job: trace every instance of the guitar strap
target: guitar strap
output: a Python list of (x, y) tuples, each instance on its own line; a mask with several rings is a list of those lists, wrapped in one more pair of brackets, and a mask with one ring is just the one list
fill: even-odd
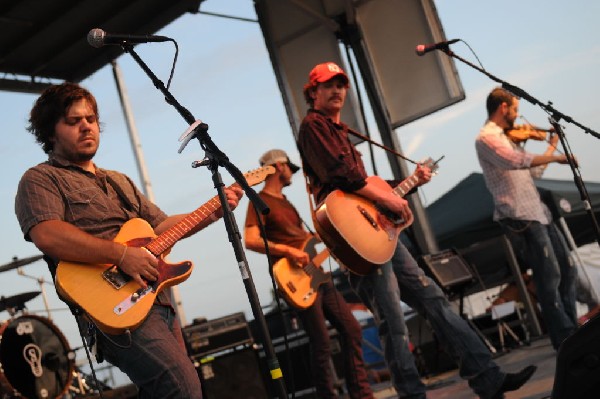
[[(313, 226), (317, 226), (316, 213), (315, 208), (314, 198), (312, 195), (310, 187), (310, 182), (308, 176), (306, 175), (302, 157), (301, 158), (302, 172), (304, 177), (307, 194), (309, 200), (309, 204), (311, 216), (313, 222)], [(308, 225), (304, 221), (303, 219), (302, 222), (306, 225)], [(308, 230), (312, 232), (310, 228)]]
[(113, 189), (114, 189), (126, 210), (130, 212), (134, 212), (135, 208), (131, 201), (128, 198), (125, 194), (123, 190), (115, 180), (108, 174), (106, 174), (106, 179)]

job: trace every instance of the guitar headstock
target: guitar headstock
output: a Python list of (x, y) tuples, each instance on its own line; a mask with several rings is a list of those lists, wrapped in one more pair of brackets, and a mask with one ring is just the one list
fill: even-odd
[(439, 162), (445, 157), (443, 156), (437, 160), (435, 161), (430, 157), (429, 157), (418, 164), (426, 167), (430, 169), (432, 174), (433, 175), (437, 174), (437, 172), (439, 168)]
[(268, 175), (274, 174), (276, 170), (273, 165), (267, 165), (262, 167), (255, 169), (244, 174), (244, 176), (246, 179), (247, 183), (251, 186), (258, 184), (264, 181)]

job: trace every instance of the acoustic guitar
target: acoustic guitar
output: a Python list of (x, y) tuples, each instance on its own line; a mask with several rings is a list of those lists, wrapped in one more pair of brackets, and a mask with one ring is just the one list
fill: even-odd
[[(144, 219), (136, 218), (127, 221), (113, 240), (131, 247), (143, 247), (157, 257), (159, 276), (157, 280), (148, 284), (147, 288), (142, 288), (128, 275), (122, 272), (115, 264), (95, 264), (60, 261), (56, 273), (56, 289), (63, 298), (79, 306), (95, 323), (100, 330), (112, 334), (118, 334), (137, 328), (146, 318), (158, 293), (166, 288), (183, 282), (190, 276), (193, 266), (189, 260), (175, 264), (165, 262), (164, 257), (170, 248), (189, 232), (216, 212), (222, 206), (218, 196), (215, 196), (176, 224), (156, 237), (152, 228)], [(258, 184), (275, 171), (274, 166), (265, 166), (243, 175), (250, 186)], [(232, 187), (239, 185), (235, 183)]]
[[(368, 199), (356, 194), (345, 192), (341, 190), (333, 190), (315, 212), (315, 228), (320, 236), (335, 258), (353, 273), (364, 276), (391, 259), (395, 250), (400, 232), (412, 224), (413, 220), (412, 212), (408, 220), (402, 220), (395, 214)], [(414, 173), (393, 188), (384, 180), (377, 176), (371, 176), (367, 178), (368, 183), (385, 189), (392, 190), (394, 194), (403, 197), (418, 184), (418, 177)], [(430, 158), (422, 163), (435, 173), (438, 164)]]

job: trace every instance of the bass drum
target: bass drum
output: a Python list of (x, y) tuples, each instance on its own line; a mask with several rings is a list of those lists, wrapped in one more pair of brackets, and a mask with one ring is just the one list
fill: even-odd
[(35, 398), (59, 398), (69, 389), (74, 369), (73, 355), (64, 336), (50, 320), (42, 317), (31, 315), (24, 315), (8, 321), (0, 327), (0, 388), (4, 398), (16, 397)]

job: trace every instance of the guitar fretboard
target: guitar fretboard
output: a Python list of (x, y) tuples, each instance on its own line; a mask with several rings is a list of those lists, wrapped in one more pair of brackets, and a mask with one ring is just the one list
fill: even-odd
[[(146, 247), (148, 250), (156, 256), (158, 256), (173, 246), (183, 237), (220, 208), (221, 204), (218, 196), (215, 196), (206, 203), (189, 214), (179, 222), (161, 234), (149, 243)], [(232, 187), (237, 186), (237, 183), (231, 186)]]
[[(157, 257), (173, 246), (176, 242), (182, 238), (215, 212), (222, 206), (218, 195), (212, 198), (194, 211), (189, 214), (176, 224), (151, 241), (145, 248)], [(247, 183), (250, 187), (264, 181), (267, 175), (274, 173), (274, 167), (269, 165), (244, 174)], [(235, 183), (227, 188), (239, 187), (239, 183)]]
[[(419, 180), (417, 175), (414, 173), (404, 180), (393, 189), (394, 193), (402, 197), (403, 197), (418, 184)], [(438, 167), (437, 162), (435, 162), (430, 158), (429, 158), (423, 162), (423, 165), (428, 167), (432, 173), (436, 172)]]
[(409, 177), (396, 186), (393, 191), (398, 195), (402, 197), (403, 197), (411, 190), (416, 186), (419, 180), (417, 176), (413, 174)]

